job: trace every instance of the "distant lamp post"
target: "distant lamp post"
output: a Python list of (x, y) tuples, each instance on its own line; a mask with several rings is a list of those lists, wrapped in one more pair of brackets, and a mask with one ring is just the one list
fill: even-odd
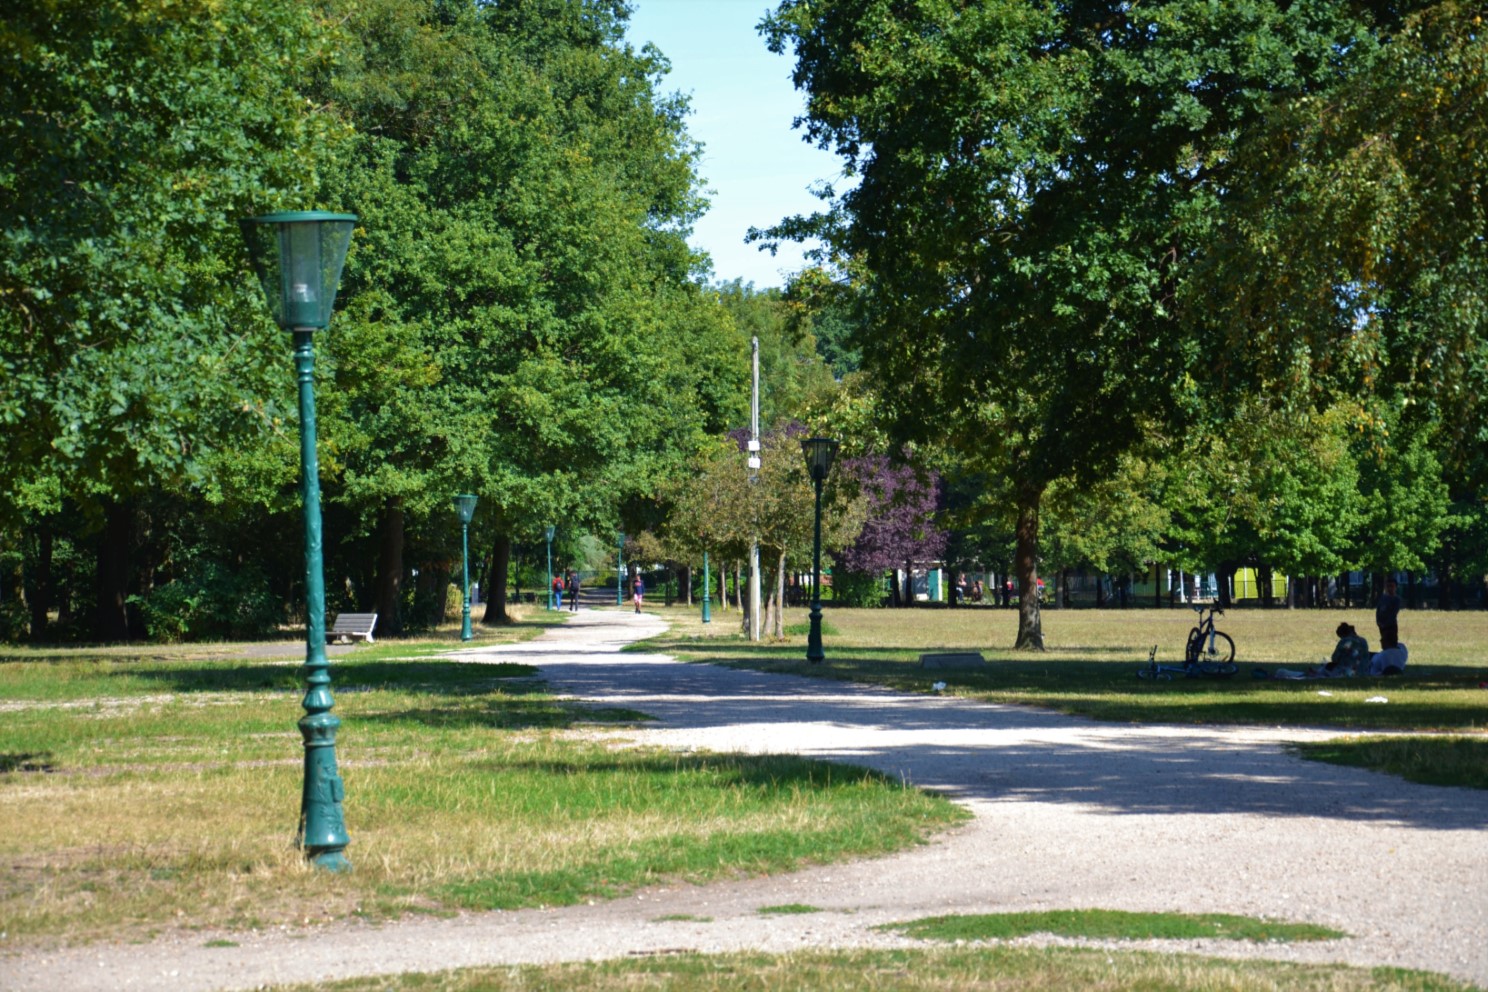
[(340, 720), (332, 714), (329, 666), (325, 651), (325, 614), (321, 514), (316, 443), (313, 332), (328, 326), (356, 215), (315, 211), (277, 212), (240, 222), (255, 270), (277, 325), (292, 333), (298, 384), (301, 451), (301, 485), (304, 521), (307, 634), (305, 716), (298, 722), (305, 748), (302, 806), (296, 840), (311, 861), (328, 870), (341, 871), (351, 867), (343, 852), (349, 842), (342, 811), (344, 785), (336, 770), (335, 739)]
[(810, 438), (802, 441), (802, 447), (808, 470), (815, 488), (815, 505), (812, 596), (807, 651), (807, 660), (811, 663), (821, 663), (824, 659), (821, 629), (821, 552), (822, 488), (840, 444), (837, 440), (825, 438)]
[(551, 546), (555, 533), (555, 526), (547, 526), (545, 532), (547, 547), (547, 569), (548, 591), (548, 607), (550, 611), (558, 608), (554, 603), (556, 593), (554, 589), (553, 578)]
[(625, 536), (623, 532), (617, 532), (617, 606), (623, 605), (623, 548)]
[(468, 561), (468, 530), (477, 502), (477, 496), (472, 494), (461, 494), (454, 499), (462, 525), (462, 557), (463, 569), (462, 618), (461, 641), (470, 641), (473, 637), (471, 620), (470, 583)]
[(701, 614), (702, 623), (707, 624), (711, 622), (710, 607), (710, 589), (711, 583), (709, 569), (709, 559), (708, 552), (704, 550), (704, 569), (702, 610)]

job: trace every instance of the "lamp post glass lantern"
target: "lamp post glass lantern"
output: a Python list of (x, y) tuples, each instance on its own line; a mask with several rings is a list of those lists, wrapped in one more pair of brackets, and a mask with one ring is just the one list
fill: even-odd
[(461, 640), (468, 641), (474, 638), (471, 620), (470, 583), (468, 561), (468, 530), (477, 502), (477, 496), (472, 494), (462, 494), (455, 497), (455, 503), (462, 525), (462, 566), (463, 570), (462, 601), (462, 619)]
[(802, 447), (808, 471), (813, 482), (815, 493), (812, 596), (807, 651), (807, 660), (811, 663), (821, 663), (824, 659), (821, 629), (821, 554), (822, 486), (829, 473), (839, 445), (838, 440), (817, 437), (803, 440)]
[(336, 770), (335, 739), (340, 720), (330, 712), (334, 704), (326, 652), (322, 532), (316, 444), (313, 332), (328, 326), (356, 215), (298, 210), (245, 219), (241, 225), (253, 265), (277, 325), (292, 333), (298, 387), (301, 451), (301, 486), (304, 522), (307, 631), (305, 716), (298, 722), (305, 748), (302, 799), (297, 841), (309, 859), (327, 870), (340, 871), (351, 867), (343, 852), (349, 842), (342, 812), (344, 785)]
[(552, 563), (552, 543), (555, 533), (555, 526), (547, 526), (545, 532), (547, 547), (547, 573), (548, 595), (548, 608), (551, 611), (562, 605), (554, 602), (558, 594), (554, 587)]

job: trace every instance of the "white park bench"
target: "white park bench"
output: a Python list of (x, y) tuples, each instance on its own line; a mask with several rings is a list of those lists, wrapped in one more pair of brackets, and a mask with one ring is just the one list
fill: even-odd
[(369, 643), (373, 642), (373, 631), (378, 615), (377, 613), (341, 613), (335, 617), (332, 627), (327, 633), (328, 639), (339, 643), (357, 639), (364, 639)]

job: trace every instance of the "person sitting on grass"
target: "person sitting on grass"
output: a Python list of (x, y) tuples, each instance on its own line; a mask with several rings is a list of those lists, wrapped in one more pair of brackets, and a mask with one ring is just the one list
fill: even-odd
[(1345, 622), (1338, 625), (1336, 635), (1339, 639), (1329, 662), (1324, 666), (1323, 673), (1329, 676), (1349, 676), (1365, 673), (1370, 659), (1370, 652), (1367, 640), (1358, 634), (1353, 625)]
[(1374, 676), (1402, 675), (1407, 661), (1408, 654), (1405, 643), (1397, 643), (1374, 654), (1369, 663), (1367, 674)]

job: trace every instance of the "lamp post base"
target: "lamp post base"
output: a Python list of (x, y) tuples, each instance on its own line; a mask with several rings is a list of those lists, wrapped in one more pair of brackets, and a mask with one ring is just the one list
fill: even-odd
[(824, 662), (824, 653), (821, 627), (822, 623), (821, 602), (815, 599), (812, 603), (809, 618), (809, 628), (806, 660), (812, 664)]

